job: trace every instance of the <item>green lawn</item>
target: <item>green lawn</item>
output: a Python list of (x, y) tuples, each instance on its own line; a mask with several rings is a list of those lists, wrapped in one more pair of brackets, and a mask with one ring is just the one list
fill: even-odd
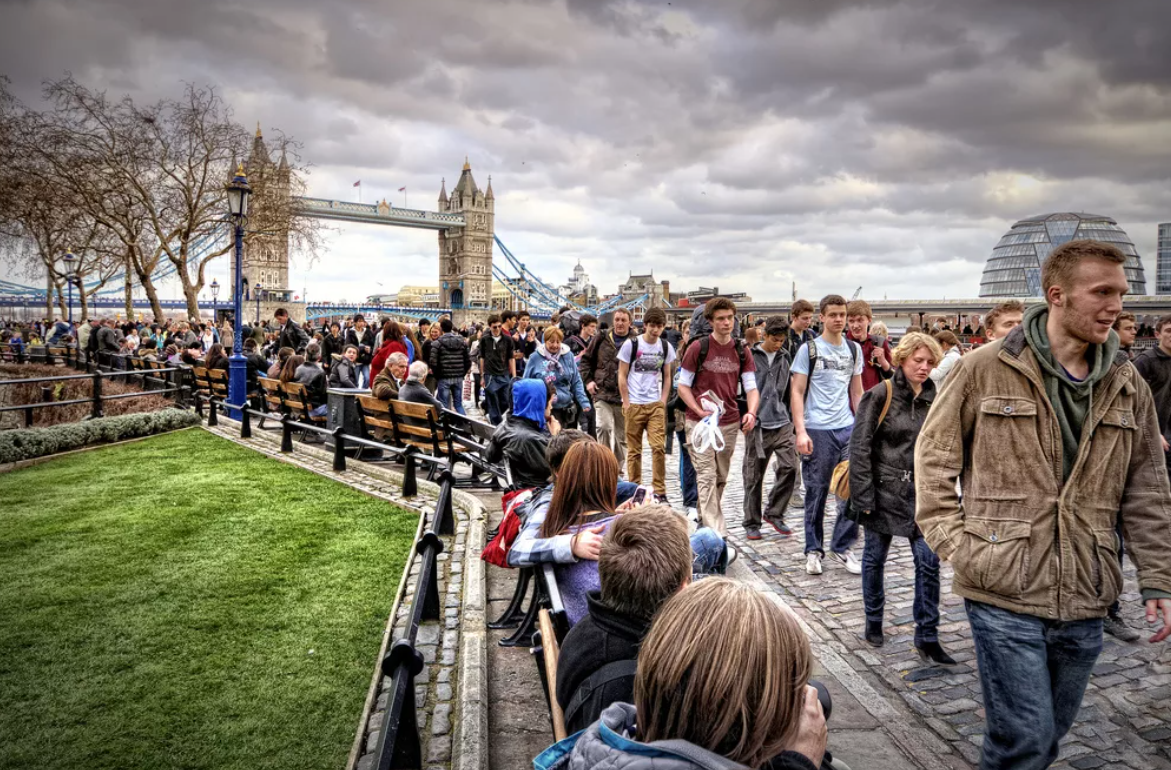
[(418, 521), (417, 516), (323, 478), (270, 459), (199, 430), (186, 430), (134, 443), (84, 453), (0, 476), (0, 768), (342, 768), (350, 749), (385, 624)]

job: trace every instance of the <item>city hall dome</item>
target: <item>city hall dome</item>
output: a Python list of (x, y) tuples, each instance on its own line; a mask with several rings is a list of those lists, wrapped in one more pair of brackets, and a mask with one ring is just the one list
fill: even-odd
[(1041, 268), (1046, 258), (1054, 248), (1074, 239), (1091, 239), (1111, 243), (1119, 248), (1127, 257), (1124, 267), (1132, 295), (1146, 295), (1146, 288), (1144, 272), (1140, 257), (1127, 233), (1110, 217), (1084, 213), (1051, 213), (1020, 220), (1001, 238), (987, 262), (981, 280), (979, 297), (1042, 297)]

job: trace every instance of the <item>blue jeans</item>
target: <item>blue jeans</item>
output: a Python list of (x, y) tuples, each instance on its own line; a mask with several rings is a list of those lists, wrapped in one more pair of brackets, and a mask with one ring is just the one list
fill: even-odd
[(310, 411), (310, 416), (314, 417), (327, 416), (328, 412), (328, 404), (323, 404), (319, 406), (313, 407)]
[(1013, 612), (966, 599), (965, 603), (975, 645), (986, 714), (986, 724), (980, 768), (984, 770), (1040, 770), (1049, 766), (1057, 757), (1059, 741), (1069, 729), (1077, 714), (1094, 665), (1103, 645), (1103, 620), (1099, 619), (1061, 622)]
[[(848, 459), (852, 426), (835, 430), (806, 429), (813, 443), (812, 455), (802, 457), (802, 471), (806, 489), (804, 505), (805, 554), (815, 552), (824, 556), (823, 542), (825, 509), (833, 469), (840, 462)], [(843, 553), (852, 546), (858, 536), (858, 524), (846, 518), (845, 513), (848, 500), (839, 500), (836, 519), (830, 549), (836, 553)]]
[(507, 375), (486, 375), (485, 381), (486, 401), (488, 411), (489, 421), (495, 426), (502, 421), (504, 413), (508, 411), (511, 405), (509, 402), (511, 378)]
[(449, 395), (454, 404), (454, 410), (460, 414), (465, 416), (466, 412), (462, 403), (462, 396), (463, 382), (462, 378), (447, 378), (438, 380), (436, 398), (445, 408), (449, 408)]
[[(910, 539), (915, 570), (915, 592), (913, 602), (913, 614), (916, 626), (914, 641), (916, 645), (926, 642), (938, 641), (940, 586), (940, 571), (938, 558), (917, 530), (915, 536)], [(862, 563), (862, 582), (865, 616), (868, 622), (882, 622), (884, 618), (885, 599), (884, 582), (884, 568), (893, 536), (876, 532), (866, 527)]]
[(684, 430), (677, 430), (676, 435), (679, 454), (679, 475), (684, 507), (698, 507), (698, 491), (696, 475), (686, 444), (686, 434)]
[(690, 542), (693, 555), (693, 574), (707, 575), (712, 574), (723, 574), (725, 566), (725, 542), (714, 529), (706, 527), (700, 527), (690, 537)]
[(358, 386), (361, 388), (369, 388), (371, 385), (369, 374), (370, 370), (370, 364), (357, 364), (356, 369)]

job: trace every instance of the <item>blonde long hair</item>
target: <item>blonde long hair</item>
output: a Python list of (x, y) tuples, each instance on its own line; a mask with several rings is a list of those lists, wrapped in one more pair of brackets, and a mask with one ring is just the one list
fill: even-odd
[(634, 692), (640, 741), (682, 739), (748, 767), (759, 767), (795, 742), (812, 661), (809, 643), (794, 617), (753, 587), (724, 578), (708, 578), (684, 589), (662, 605), (640, 650)]

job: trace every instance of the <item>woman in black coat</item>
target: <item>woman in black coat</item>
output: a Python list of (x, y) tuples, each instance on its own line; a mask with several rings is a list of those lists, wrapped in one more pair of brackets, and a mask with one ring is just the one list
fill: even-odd
[(940, 585), (938, 557), (932, 552), (915, 523), (914, 455), (916, 442), (937, 390), (929, 374), (943, 356), (939, 344), (927, 334), (916, 332), (904, 335), (892, 355), (894, 377), (866, 392), (859, 403), (850, 444), (850, 515), (866, 529), (862, 567), (862, 585), (866, 619), (865, 640), (876, 648), (884, 643), (883, 618), (885, 605), (884, 568), (893, 536), (906, 537), (910, 542), (915, 568), (915, 592), (913, 610), (916, 627), (914, 644), (924, 662), (953, 666), (956, 662), (941, 648), (938, 639)]

